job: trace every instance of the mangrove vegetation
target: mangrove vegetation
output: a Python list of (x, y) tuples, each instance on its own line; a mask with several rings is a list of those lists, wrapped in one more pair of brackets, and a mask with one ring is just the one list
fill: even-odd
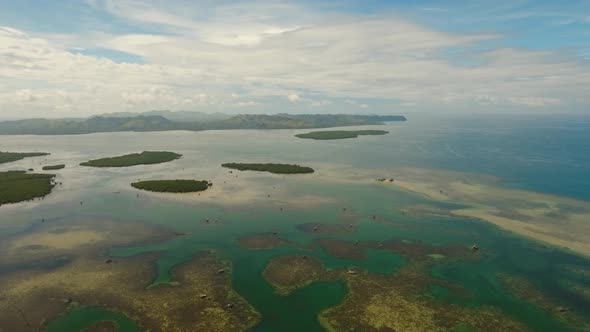
[(0, 164), (9, 162), (16, 161), (29, 157), (45, 156), (50, 154), (49, 153), (39, 152), (24, 153), (8, 152), (4, 152), (0, 151)]
[(27, 173), (24, 171), (7, 171), (5, 172), (0, 172), (0, 205), (25, 201), (44, 196), (50, 193), (55, 184), (52, 180), (55, 175), (51, 174), (39, 174)]
[(42, 170), (57, 170), (65, 168), (65, 164), (61, 164), (57, 165), (52, 165), (44, 166), (43, 165)]
[(268, 172), (278, 174), (290, 174), (313, 173), (315, 169), (298, 165), (288, 164), (264, 163), (223, 163), (222, 167), (234, 169), (242, 171), (253, 171)]
[(81, 163), (82, 166), (101, 167), (126, 167), (138, 165), (157, 164), (171, 161), (179, 158), (183, 155), (172, 152), (162, 151), (144, 151), (140, 153), (129, 154), (120, 156), (97, 159)]
[(143, 181), (135, 182), (131, 184), (134, 188), (144, 190), (155, 192), (184, 193), (195, 192), (203, 191), (209, 188), (212, 184), (205, 180), (178, 180), (157, 180)]
[(318, 131), (302, 134), (294, 135), (299, 138), (321, 140), (328, 140), (343, 139), (356, 138), (363, 135), (384, 135), (389, 133), (388, 131), (380, 130), (368, 130), (348, 131), (344, 131), (341, 130), (337, 131)]

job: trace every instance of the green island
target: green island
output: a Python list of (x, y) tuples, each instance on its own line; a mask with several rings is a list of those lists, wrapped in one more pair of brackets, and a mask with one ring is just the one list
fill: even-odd
[(342, 131), (318, 131), (294, 135), (299, 138), (321, 140), (328, 140), (343, 139), (356, 138), (363, 135), (384, 135), (389, 133), (388, 131), (378, 130), (369, 130), (347, 131)]
[(253, 171), (268, 172), (278, 174), (294, 174), (313, 173), (315, 169), (298, 165), (288, 164), (262, 163), (223, 163), (222, 167), (234, 169), (242, 171)]
[(209, 181), (203, 180), (180, 180), (157, 180), (143, 181), (135, 182), (131, 184), (134, 188), (144, 190), (155, 192), (184, 193), (195, 192), (207, 190), (210, 185)]
[(24, 153), (6, 152), (0, 151), (0, 164), (10, 162), (21, 160), (25, 158), (30, 157), (44, 156), (49, 155), (49, 153), (39, 152)]
[(172, 152), (162, 151), (144, 151), (140, 153), (129, 154), (120, 156), (97, 159), (81, 163), (82, 166), (101, 167), (126, 167), (138, 165), (142, 165), (155, 164), (167, 162), (180, 158), (183, 155)]
[(27, 173), (24, 171), (9, 171), (5, 172), (0, 172), (0, 205), (30, 200), (38, 197), (42, 197), (50, 193), (54, 185), (52, 180), (55, 175), (51, 174), (41, 174)]
[(43, 165), (42, 170), (57, 170), (65, 168), (65, 164), (61, 164), (57, 165), (52, 165), (44, 166)]

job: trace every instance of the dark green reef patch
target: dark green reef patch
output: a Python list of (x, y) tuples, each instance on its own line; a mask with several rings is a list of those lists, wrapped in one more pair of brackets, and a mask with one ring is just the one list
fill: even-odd
[(362, 246), (357, 243), (350, 242), (337, 239), (324, 238), (315, 240), (315, 242), (321, 246), (327, 253), (334, 257), (342, 259), (355, 260), (362, 260), (366, 258), (366, 254)]
[(334, 271), (331, 273), (326, 273), (323, 262), (313, 257), (309, 257), (301, 255), (289, 255), (276, 258), (271, 261), (264, 270), (263, 276), (267, 282), (271, 284), (277, 293), (281, 295), (287, 295), (297, 289), (302, 288), (314, 282), (322, 280), (326, 281), (335, 280), (339, 277), (339, 272)]
[(172, 152), (162, 151), (144, 151), (140, 153), (129, 154), (120, 156), (97, 159), (81, 163), (82, 166), (101, 167), (126, 167), (138, 165), (143, 165), (163, 163), (178, 159), (183, 155)]
[(234, 169), (242, 171), (253, 171), (268, 172), (278, 174), (290, 174), (313, 173), (315, 169), (298, 165), (288, 164), (264, 163), (224, 163), (222, 167)]
[(111, 321), (103, 321), (97, 323), (90, 327), (84, 330), (83, 332), (117, 332), (118, 326), (115, 322)]
[(50, 154), (49, 153), (39, 152), (26, 153), (4, 152), (0, 151), (0, 164), (10, 162), (16, 161), (29, 157), (45, 156)]
[(135, 182), (131, 184), (134, 188), (144, 190), (155, 192), (185, 193), (193, 192), (197, 192), (206, 190), (210, 185), (209, 181), (203, 180), (152, 180), (148, 181), (143, 181)]
[(302, 134), (294, 135), (299, 138), (321, 140), (329, 140), (342, 139), (357, 138), (358, 136), (369, 135), (384, 135), (389, 133), (388, 131), (378, 130), (360, 130), (356, 131), (318, 131)]
[(42, 170), (57, 170), (65, 168), (65, 164), (61, 164), (57, 165), (52, 165), (44, 166), (43, 165)]
[(52, 180), (55, 175), (51, 174), (39, 174), (27, 173), (23, 171), (9, 171), (5, 172), (0, 172), (0, 205), (9, 203), (13, 203), (30, 200), (38, 197), (42, 197), (50, 193), (54, 185)]
[(320, 234), (344, 234), (353, 233), (356, 228), (353, 224), (336, 224), (324, 223), (313, 222), (309, 223), (305, 223), (297, 225), (296, 228), (305, 233), (309, 234), (313, 233)]
[(277, 233), (273, 232), (274, 233), (263, 233), (250, 235), (239, 238), (238, 240), (239, 246), (250, 249), (270, 249), (285, 245), (291, 244), (291, 242), (287, 240), (281, 238)]

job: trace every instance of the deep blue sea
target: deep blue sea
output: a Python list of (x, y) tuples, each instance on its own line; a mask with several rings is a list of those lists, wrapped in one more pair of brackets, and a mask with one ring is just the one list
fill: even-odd
[[(501, 177), (504, 181), (504, 185), (577, 198), (590, 201), (590, 116), (532, 115), (483, 115), (479, 114), (450, 116), (417, 114), (408, 116), (408, 121), (404, 123), (393, 123), (386, 140), (375, 140), (370, 149), (355, 151), (360, 163), (363, 158), (375, 158), (375, 148), (392, 164), (436, 168), (487, 174)], [(394, 157), (400, 155), (399, 161)]]

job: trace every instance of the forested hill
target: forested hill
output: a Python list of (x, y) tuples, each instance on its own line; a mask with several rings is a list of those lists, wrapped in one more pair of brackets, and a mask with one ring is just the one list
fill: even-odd
[(348, 115), (338, 114), (334, 115), (316, 114), (277, 114), (271, 115), (249, 114), (242, 114), (218, 120), (198, 122), (194, 121), (174, 121), (159, 115), (143, 115), (128, 117), (111, 117), (97, 116), (85, 119), (31, 119), (0, 122), (0, 134), (7, 135), (33, 134), (38, 135), (62, 135), (107, 132), (134, 131), (138, 132), (180, 130), (198, 131), (202, 130), (239, 129), (298, 129), (364, 125), (376, 125), (391, 121), (405, 121), (406, 117), (397, 115)]

